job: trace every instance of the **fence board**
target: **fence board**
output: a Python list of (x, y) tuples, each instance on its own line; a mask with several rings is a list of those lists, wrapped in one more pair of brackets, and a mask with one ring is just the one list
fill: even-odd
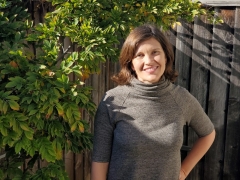
[(90, 180), (91, 165), (91, 155), (90, 151), (86, 150), (88, 151), (84, 151), (84, 180)]
[(169, 30), (165, 32), (164, 32), (166, 37), (167, 37), (171, 44), (172, 44), (174, 52), (176, 51), (176, 44), (177, 30), (177, 26), (174, 27)]
[(84, 166), (83, 162), (84, 154), (82, 153), (78, 153), (80, 154), (75, 154), (74, 161), (75, 159), (74, 170), (74, 178), (73, 180), (75, 179), (80, 180), (84, 180), (83, 176), (84, 172)]
[(177, 29), (176, 48), (175, 57), (177, 57), (175, 60), (175, 67), (179, 74), (176, 83), (177, 84), (188, 89), (189, 89), (190, 75), (191, 58), (192, 46), (192, 39), (193, 33), (192, 28), (192, 24), (188, 24), (185, 22), (181, 20), (181, 22), (182, 25), (180, 27), (178, 24)]
[(226, 140), (225, 149), (224, 170), (223, 179), (232, 180), (236, 179), (236, 177), (240, 177), (240, 135), (239, 131), (240, 129), (240, 58), (239, 60), (240, 54), (240, 8), (237, 8), (235, 14), (236, 19), (235, 20), (233, 47), (233, 49), (232, 70), (230, 78), (230, 89), (228, 107), (227, 127)]
[(64, 155), (64, 157), (65, 169), (68, 175), (69, 175), (69, 179), (74, 179), (74, 173), (75, 175), (74, 170), (74, 165), (73, 163), (75, 159), (74, 155), (75, 154), (69, 151), (66, 151)]
[(234, 23), (232, 13), (233, 15), (233, 10), (222, 10), (222, 14), (225, 21), (225, 23), (221, 25), (214, 25), (213, 30), (213, 38), (212, 49), (211, 66), (209, 96), (209, 101), (208, 114), (210, 118), (213, 122), (215, 126), (216, 130), (216, 137), (212, 147), (209, 151), (207, 157), (206, 155), (205, 161), (208, 166), (205, 166), (204, 180), (218, 180), (222, 178), (222, 172), (224, 157), (224, 144), (225, 140), (226, 118), (227, 107), (226, 106), (228, 94), (229, 84), (229, 69), (228, 65), (231, 55), (231, 47), (233, 39), (232, 31), (233, 23)]
[(209, 74), (211, 55), (212, 30), (212, 25), (208, 23), (206, 17), (202, 16), (201, 19), (195, 17), (194, 26), (193, 48), (192, 53), (192, 62), (191, 79), (190, 92), (197, 98), (199, 102), (202, 106), (205, 111), (207, 111), (207, 100), (208, 96), (209, 80)]

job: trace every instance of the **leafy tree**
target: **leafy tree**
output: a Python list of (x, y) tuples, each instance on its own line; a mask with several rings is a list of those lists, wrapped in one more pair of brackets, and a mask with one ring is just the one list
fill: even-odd
[[(44, 18), (44, 22), (33, 26), (26, 6), (33, 1), (11, 0), (0, 0), (0, 7), (0, 125), (0, 147), (6, 151), (6, 157), (0, 167), (0, 179), (22, 179), (68, 179), (62, 160), (63, 149), (78, 153), (85, 149), (91, 149), (92, 141), (92, 136), (88, 129), (89, 124), (81, 116), (82, 109), (92, 115), (95, 111), (95, 106), (91, 99), (91, 87), (84, 86), (84, 82), (90, 74), (99, 72), (99, 63), (109, 59), (116, 60), (118, 56), (118, 43), (133, 27), (145, 22), (153, 22), (166, 29), (175, 25), (180, 17), (191, 22), (197, 16), (204, 14), (212, 21), (220, 21), (214, 15), (213, 11), (203, 8), (200, 3), (187, 0), (150, 0), (146, 1), (134, 0), (58, 0), (38, 1), (44, 5), (48, 4), (54, 7), (54, 11), (48, 12)], [(33, 166), (37, 160), (47, 160), (48, 166), (40, 168), (34, 173)], [(70, 39), (71, 43), (69, 47), (64, 48), (64, 38)], [(24, 164), (27, 159), (28, 163)]]

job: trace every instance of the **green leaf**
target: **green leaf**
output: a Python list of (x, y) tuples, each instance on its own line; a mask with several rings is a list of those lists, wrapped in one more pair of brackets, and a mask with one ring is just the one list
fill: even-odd
[(65, 83), (68, 83), (69, 81), (69, 77), (65, 75), (62, 75), (62, 77), (61, 81)]
[(54, 96), (55, 94), (58, 98), (61, 97), (60, 93), (59, 92), (55, 87), (53, 90), (54, 92)]
[(0, 112), (3, 111), (3, 107), (4, 101), (0, 99)]
[(24, 131), (24, 133), (27, 138), (27, 139), (32, 140), (33, 140), (33, 132), (29, 131)]
[(60, 142), (55, 139), (52, 144), (53, 144), (54, 149), (56, 154), (56, 159), (58, 160), (62, 159), (62, 148), (61, 143), (58, 143)]
[(49, 115), (51, 115), (53, 111), (53, 106), (50, 106), (47, 113)]
[(8, 88), (12, 88), (16, 86), (18, 84), (14, 81), (10, 81), (12, 82), (7, 83), (5, 87)]
[(8, 103), (5, 101), (4, 101), (2, 109), (2, 110), (5, 115), (7, 111), (9, 106), (8, 107)]
[(84, 123), (80, 122), (78, 124), (79, 131), (82, 133), (84, 133), (85, 129), (83, 124)]
[(16, 101), (10, 100), (9, 99), (8, 103), (11, 109), (15, 110), (19, 110), (20, 106), (19, 105)]
[(36, 114), (39, 110), (32, 110), (29, 112), (29, 116)]
[(10, 120), (10, 124), (12, 127), (13, 131), (14, 131), (20, 135), (22, 134), (22, 130), (19, 125), (18, 120), (17, 122), (14, 118)]
[(21, 33), (20, 32), (16, 32), (15, 37), (15, 41), (18, 42), (21, 38)]
[(69, 107), (66, 111), (66, 115), (70, 123), (71, 121), (72, 123), (72, 117), (73, 119), (72, 114), (72, 109), (70, 108)]
[(60, 105), (62, 104), (56, 103), (56, 108), (58, 112), (59, 116), (63, 116), (64, 112), (63, 107)]
[(6, 99), (11, 100), (19, 100), (19, 97), (18, 96), (10, 95), (11, 96), (7, 96)]
[(8, 136), (8, 130), (5, 126), (1, 125), (0, 127), (0, 131), (3, 136)]
[(21, 141), (18, 141), (15, 145), (15, 152), (18, 153), (19, 153), (22, 148), (22, 144)]
[(63, 88), (57, 87), (62, 93), (66, 93), (65, 89)]
[(75, 131), (77, 127), (78, 123), (79, 122), (76, 122), (72, 124), (71, 127), (71, 132)]
[(19, 123), (19, 127), (20, 126), (22, 130), (27, 131), (31, 131), (31, 130), (28, 125), (28, 124), (24, 122), (20, 122), (22, 123)]

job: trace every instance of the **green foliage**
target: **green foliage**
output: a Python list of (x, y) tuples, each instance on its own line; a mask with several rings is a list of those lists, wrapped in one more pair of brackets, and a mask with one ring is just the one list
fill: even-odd
[[(82, 117), (81, 112), (85, 111), (92, 115), (95, 111), (95, 105), (91, 99), (92, 88), (84, 85), (84, 81), (88, 78), (90, 74), (99, 72), (99, 63), (109, 59), (116, 60), (119, 52), (119, 42), (133, 27), (145, 22), (153, 22), (166, 29), (175, 24), (181, 18), (192, 21), (195, 16), (206, 14), (210, 20), (215, 21), (213, 12), (203, 8), (199, 3), (195, 3), (188, 0), (150, 0), (145, 2), (136, 0), (60, 0), (39, 1), (41, 7), (47, 4), (55, 7), (55, 11), (47, 13), (44, 19), (44, 23), (40, 23), (34, 26), (30, 19), (27, 7), (28, 2), (19, 0), (0, 0), (0, 7), (0, 134), (0, 149), (4, 149), (6, 153), (6, 158), (0, 166), (0, 179), (20, 179), (68, 179), (62, 161), (62, 150), (69, 150), (77, 154), (85, 149), (91, 149), (92, 143), (92, 136), (89, 131), (88, 124)], [(45, 160), (49, 162), (48, 166), (40, 168), (34, 173), (33, 166), (39, 160)], [(67, 38), (71, 42), (69, 47), (64, 47)]]
[[(6, 6), (2, 7), (0, 15), (0, 76), (0, 149), (4, 148), (6, 155), (5, 161), (0, 166), (0, 179), (67, 179), (67, 176), (61, 163), (63, 150), (69, 150), (75, 153), (78, 153), (85, 149), (90, 149), (92, 145), (92, 136), (88, 129), (88, 123), (82, 119), (81, 112), (81, 108), (93, 116), (95, 109), (95, 105), (91, 100), (91, 88), (83, 86), (82, 77), (82, 66), (76, 61), (84, 61), (84, 59), (80, 60), (77, 52), (69, 54), (67, 58), (59, 58), (59, 54), (62, 44), (59, 40), (58, 34), (50, 34), (50, 31), (44, 29), (45, 23), (32, 28), (26, 6), (22, 1), (6, 1)], [(47, 167), (39, 169), (36, 173), (32, 171), (34, 163), (39, 160), (45, 160), (50, 163)], [(34, 31), (38, 33), (47, 36), (44, 38), (35, 36)], [(74, 80), (70, 80), (69, 74), (77, 75)], [(30, 50), (34, 45), (37, 50), (37, 54)], [(23, 166), (25, 160), (29, 160), (27, 164)], [(35, 38), (33, 43), (30, 38)], [(26, 168), (20, 169), (21, 166)], [(32, 31), (32, 34), (27, 34)]]

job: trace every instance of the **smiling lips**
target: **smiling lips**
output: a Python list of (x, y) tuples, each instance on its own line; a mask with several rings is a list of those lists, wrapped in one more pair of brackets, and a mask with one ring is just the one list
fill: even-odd
[(158, 67), (159, 66), (156, 66), (152, 67), (145, 68), (142, 70), (148, 73), (153, 73)]

